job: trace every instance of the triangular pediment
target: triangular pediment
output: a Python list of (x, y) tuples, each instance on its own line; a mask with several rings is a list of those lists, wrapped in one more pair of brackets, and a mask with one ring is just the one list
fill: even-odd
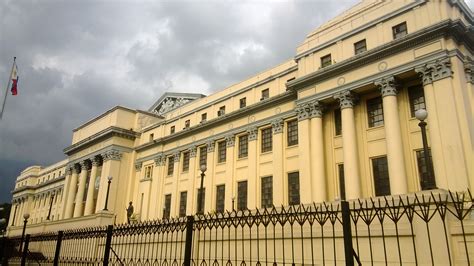
[(202, 94), (180, 93), (166, 92), (153, 104), (149, 111), (157, 114), (162, 115), (175, 109), (185, 105), (197, 99), (205, 97), (206, 96)]

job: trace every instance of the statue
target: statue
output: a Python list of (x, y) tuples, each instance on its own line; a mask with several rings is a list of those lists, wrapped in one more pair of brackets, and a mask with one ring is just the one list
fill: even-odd
[(126, 209), (127, 213), (127, 221), (129, 224), (134, 211), (134, 208), (132, 204), (132, 200), (131, 202), (130, 200), (128, 208)]

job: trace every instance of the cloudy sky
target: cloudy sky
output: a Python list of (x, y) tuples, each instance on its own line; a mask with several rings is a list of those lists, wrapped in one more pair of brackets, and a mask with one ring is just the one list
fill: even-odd
[(32, 164), (47, 165), (65, 158), (62, 150), (70, 144), (73, 128), (116, 105), (122, 105), (133, 108), (147, 109), (164, 91), (212, 93), (294, 56), (296, 47), (310, 31), (354, 4), (357, 0), (295, 1), (144, 1), (121, 0), (111, 1), (1, 0), (0, 5), (0, 84), (2, 99), (8, 79), (13, 56), (17, 56), (20, 79), (18, 97), (8, 96), (4, 116), (0, 123), (0, 202), (9, 201), (15, 178), (23, 168)]

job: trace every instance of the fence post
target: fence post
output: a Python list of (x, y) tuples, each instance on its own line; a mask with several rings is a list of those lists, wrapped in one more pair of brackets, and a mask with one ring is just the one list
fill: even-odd
[(58, 236), (56, 246), (55, 255), (54, 259), (53, 264), (55, 266), (59, 265), (59, 260), (61, 245), (63, 235), (63, 231), (58, 231)]
[(193, 231), (194, 216), (190, 215), (192, 216), (187, 216), (186, 229), (186, 238), (185, 247), (184, 260), (183, 265), (186, 266), (190, 266), (191, 264), (192, 245)]
[(113, 225), (108, 225), (107, 227), (107, 231), (105, 247), (104, 253), (103, 264), (105, 266), (107, 266), (109, 262), (110, 251), (112, 238), (113, 229)]
[(30, 238), (30, 234), (27, 234), (23, 245), (22, 257), (21, 262), (21, 266), (25, 266), (26, 265), (28, 250), (29, 242)]
[(354, 266), (353, 249), (352, 237), (350, 212), (349, 203), (346, 201), (341, 201), (342, 217), (343, 232), (344, 242), (344, 246), (345, 258), (346, 266)]

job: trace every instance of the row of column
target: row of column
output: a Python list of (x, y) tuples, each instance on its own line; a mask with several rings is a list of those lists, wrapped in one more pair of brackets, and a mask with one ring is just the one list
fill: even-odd
[(17, 198), (13, 199), (12, 204), (12, 208), (10, 213), (10, 217), (9, 222), (10, 220), (10, 226), (18, 226), (22, 224), (23, 219), (23, 215), (28, 212), (28, 196), (24, 196)]

